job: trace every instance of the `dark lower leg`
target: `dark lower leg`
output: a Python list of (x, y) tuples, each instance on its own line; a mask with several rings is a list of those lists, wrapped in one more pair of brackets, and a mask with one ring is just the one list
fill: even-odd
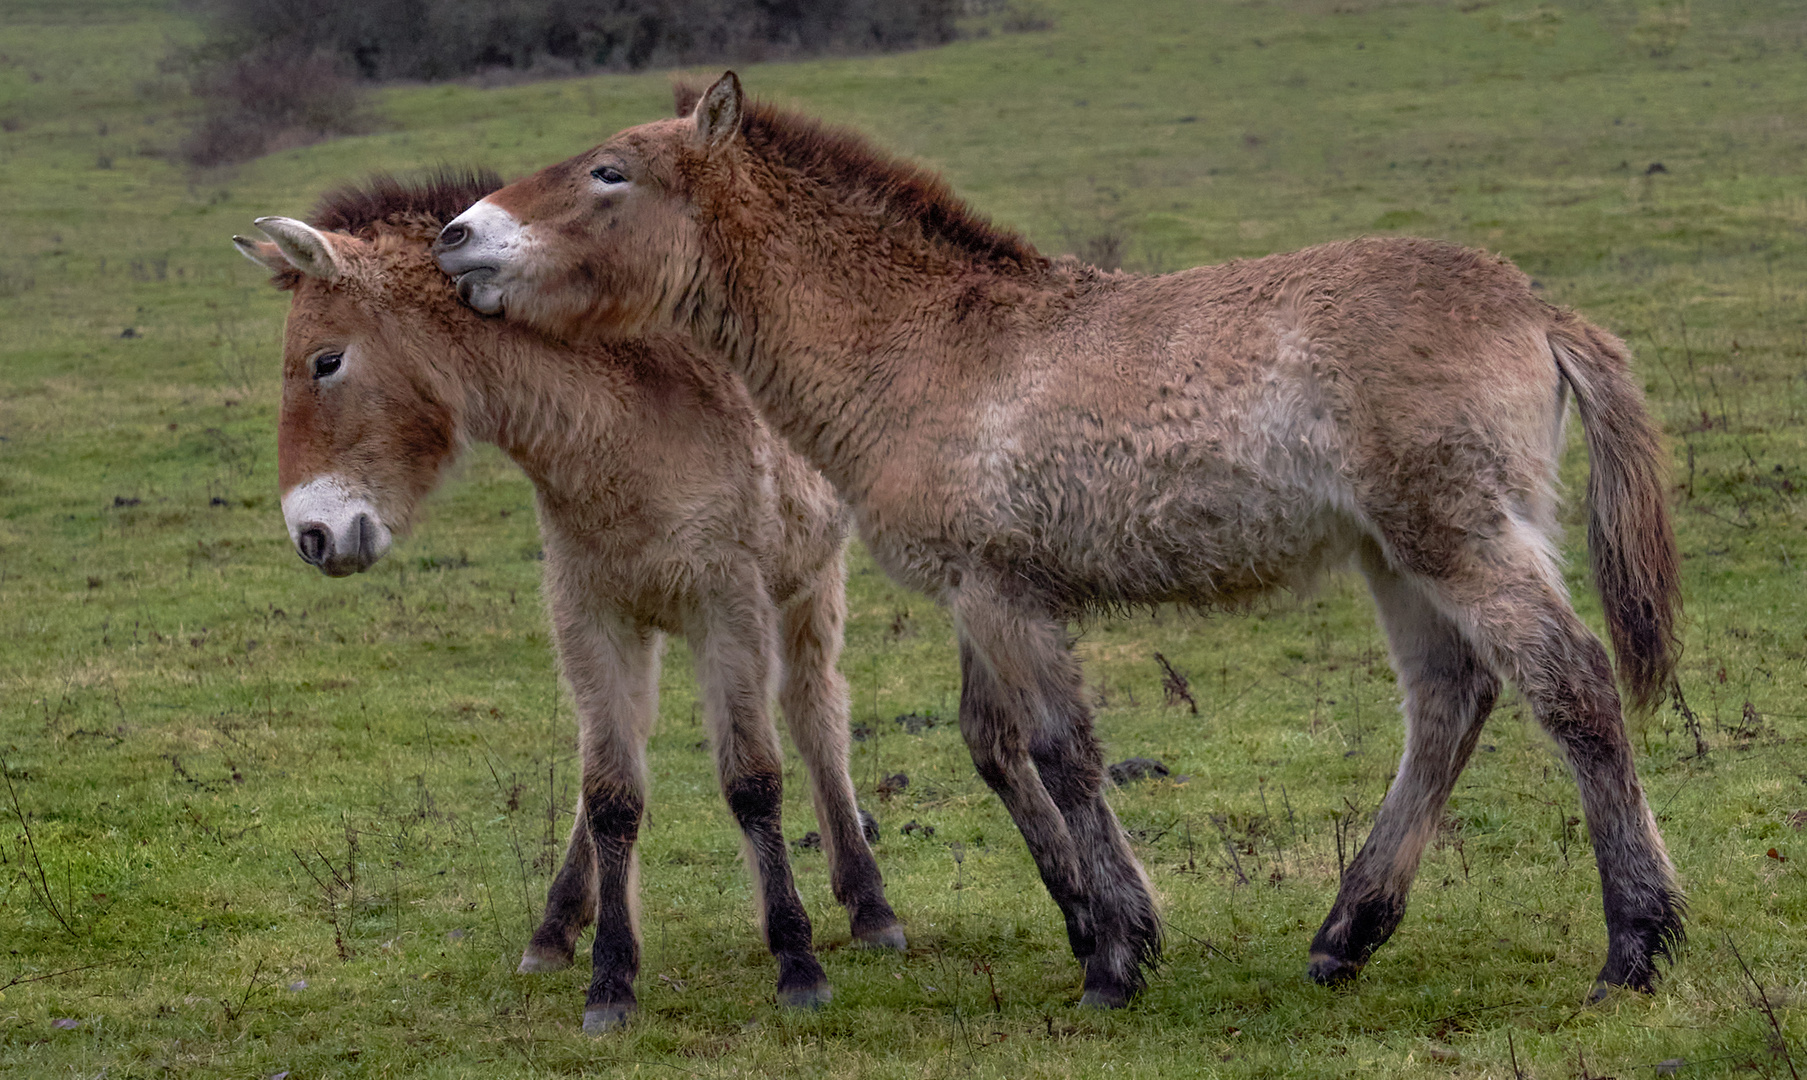
[(584, 808), (595, 861), (596, 890), (596, 930), (592, 951), (592, 979), (587, 993), (584, 1026), (586, 1031), (606, 1030), (625, 1022), (638, 1004), (632, 986), (639, 969), (639, 946), (633, 908), (633, 853), (644, 800), (638, 791), (617, 789), (585, 792)]
[(858, 944), (904, 949), (905, 937), (885, 896), (882, 877), (862, 828), (849, 765), (849, 703), (846, 685), (834, 667), (839, 649), (843, 590), (838, 563), (811, 594), (785, 610), (781, 627), (781, 648), (785, 666), (779, 697), (788, 728), (809, 773), (814, 804), (830, 872), (833, 895), (848, 911), (852, 936)]
[(1397, 774), (1365, 843), (1343, 876), (1335, 903), (1312, 943), (1309, 973), (1318, 982), (1329, 984), (1352, 979), (1400, 923), (1424, 846), (1434, 835), (1454, 783), (1470, 757), (1498, 693), (1498, 681), (1455, 626), (1434, 611), (1411, 587), (1380, 565), (1366, 566), (1405, 696), (1406, 746)]
[(1075, 955), (1086, 964), (1085, 1004), (1110, 1007), (1123, 1005), (1144, 986), (1144, 969), (1158, 961), (1161, 931), (1149, 887), (1115, 817), (1102, 796), (1102, 754), (1080, 691), (1080, 676), (1059, 621), (1018, 610), (994, 594), (984, 603), (977, 592), (961, 600), (963, 673), (962, 726), (981, 772), (1006, 802), (1037, 859), (1045, 883), (1067, 917)]
[(963, 735), (979, 775), (1000, 798), (1024, 838), (1046, 889), (1063, 914), (1072, 951), (1077, 959), (1085, 960), (1095, 952), (1095, 937), (1075, 845), (1067, 824), (1028, 757), (1019, 723), (1007, 707), (1003, 691), (988, 668), (978, 660), (973, 646), (963, 637), (959, 641), (962, 681), (959, 719)]
[(828, 1000), (829, 991), (825, 974), (812, 951), (812, 926), (796, 890), (781, 827), (781, 778), (775, 770), (743, 773), (724, 780), (723, 787), (729, 805), (743, 832), (759, 895), (766, 941), (779, 967), (777, 989), (779, 1004), (812, 1008)]
[(1636, 774), (1605, 649), (1589, 635), (1574, 677), (1537, 700), (1539, 718), (1565, 751), (1577, 782), (1601, 877), (1604, 912), (1608, 933), (1608, 956), (1597, 980), (1596, 998), (1609, 986), (1625, 986), (1644, 992), (1652, 991), (1659, 976), (1657, 958), (1671, 956), (1683, 939), (1685, 903)]
[(1531, 705), (1540, 724), (1561, 747), (1575, 776), (1601, 879), (1609, 948), (1596, 993), (1613, 984), (1649, 991), (1657, 980), (1657, 958), (1670, 955), (1683, 938), (1684, 902), (1660, 836), (1637, 779), (1607, 649), (1584, 626), (1563, 597), (1541, 579), (1528, 575), (1497, 591), (1495, 600), (1476, 621), (1495, 667), (1510, 674)]
[[(1095, 949), (1087, 959), (1083, 1005), (1111, 1008), (1123, 1006), (1145, 986), (1145, 971), (1159, 962), (1162, 928), (1143, 869), (1128, 845), (1123, 829), (1101, 793), (1102, 752), (1090, 729), (1089, 715), (1078, 713), (1084, 725), (1069, 723), (1064, 740), (1039, 740), (1031, 756), (1042, 782), (1068, 826), (1090, 904)], [(1068, 704), (1081, 708), (1076, 699)]]
[(857, 807), (850, 804), (851, 813), (819, 812), (818, 823), (822, 829), (834, 896), (848, 911), (851, 935), (856, 942), (879, 947), (905, 948), (905, 940), (894, 911), (885, 898), (882, 878), (859, 821)]
[(772, 658), (777, 629), (755, 565), (746, 567), (740, 590), (720, 594), (704, 610), (692, 643), (704, 689), (705, 713), (715, 750), (717, 773), (726, 800), (743, 833), (748, 863), (753, 873), (758, 909), (766, 940), (778, 966), (777, 1000), (784, 1006), (816, 1006), (829, 999), (829, 986), (812, 950), (812, 926), (795, 888), (781, 824), (782, 760), (776, 732), (767, 709)]
[(1449, 757), (1429, 766), (1409, 750), (1367, 841), (1343, 875), (1335, 902), (1311, 944), (1309, 975), (1324, 985), (1345, 982), (1358, 974), (1373, 952), (1389, 938), (1405, 914), (1409, 892), (1423, 849), (1435, 833), (1453, 783), (1473, 749), (1495, 693), (1489, 689), (1468, 728), (1455, 744)]
[(520, 973), (556, 971), (568, 967), (574, 958), (576, 942), (583, 929), (595, 919), (596, 897), (594, 846), (589, 834), (584, 809), (580, 804), (562, 867), (551, 886), (542, 920), (532, 937), (519, 966)]

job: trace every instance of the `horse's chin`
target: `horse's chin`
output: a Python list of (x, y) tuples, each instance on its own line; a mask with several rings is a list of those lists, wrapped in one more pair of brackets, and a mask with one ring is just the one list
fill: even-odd
[(460, 273), (455, 280), (456, 289), (462, 301), (471, 308), (483, 314), (492, 316), (503, 314), (505, 309), (504, 292), (496, 280), (499, 271), (491, 267), (479, 267)]

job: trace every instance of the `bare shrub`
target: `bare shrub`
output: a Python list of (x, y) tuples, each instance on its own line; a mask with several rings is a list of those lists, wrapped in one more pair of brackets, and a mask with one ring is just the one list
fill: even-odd
[(886, 51), (946, 43), (958, 36), (964, 0), (197, 0), (210, 28), (207, 44), (175, 62), (187, 71), (205, 106), (181, 148), (181, 156), (195, 166), (214, 166), (371, 127), (360, 84), (395, 79), (432, 81), (476, 75), (525, 77), (837, 53)]
[(323, 52), (347, 63), (363, 79), (447, 79), (493, 70), (561, 72), (588, 70), (635, 70), (647, 67), (743, 59), (765, 59), (829, 52), (883, 51), (944, 43), (954, 38), (961, 0), (310, 0), (208, 0), (219, 39), (305, 53)]
[(1047, 31), (1055, 25), (1051, 10), (1037, 0), (962, 0), (961, 7), (962, 18), (960, 28), (963, 37), (986, 37), (993, 33), (1024, 33)]
[(250, 159), (269, 152), (369, 129), (370, 119), (362, 89), (330, 55), (286, 53), (277, 49), (263, 49), (225, 60), (195, 64), (194, 91), (205, 107), (180, 148), (181, 156), (191, 164), (205, 167)]

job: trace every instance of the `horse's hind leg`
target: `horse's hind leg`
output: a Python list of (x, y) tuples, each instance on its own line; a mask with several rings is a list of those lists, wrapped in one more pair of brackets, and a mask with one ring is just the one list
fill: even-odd
[(584, 928), (594, 921), (596, 906), (595, 854), (581, 797), (567, 846), (564, 863), (549, 889), (545, 912), (525, 951), (518, 967), (518, 973), (528, 974), (558, 971), (570, 966), (574, 958), (576, 941)]
[(1387, 567), (1378, 549), (1370, 543), (1363, 551), (1362, 567), (1377, 605), (1404, 698), (1406, 738), (1400, 766), (1362, 849), (1345, 872), (1334, 905), (1312, 943), (1310, 975), (1322, 984), (1351, 979), (1400, 923), (1423, 848), (1436, 832), (1443, 806), (1474, 747), (1497, 694), (1498, 681), (1455, 624), (1435, 610), (1418, 585)]
[(1612, 984), (1651, 990), (1657, 977), (1656, 959), (1670, 954), (1683, 935), (1683, 901), (1660, 835), (1637, 779), (1607, 650), (1577, 617), (1561, 587), (1556, 570), (1540, 545), (1515, 527), (1476, 545), (1454, 568), (1431, 583), (1439, 607), (1466, 630), (1481, 657), (1520, 688), (1541, 724), (1562, 750), (1575, 777), (1601, 877), (1609, 953), (1596, 985), (1596, 997)]
[(1047, 887), (1065, 914), (1073, 950), (1087, 968), (1082, 1005), (1120, 1007), (1144, 986), (1144, 968), (1159, 960), (1160, 928), (1148, 882), (1102, 792), (1103, 760), (1081, 692), (1081, 678), (1062, 624), (1029, 601), (1017, 600), (970, 578), (953, 600), (963, 648), (962, 730), (979, 771), (1006, 804), (1027, 841)]
[(754, 875), (757, 908), (766, 941), (778, 965), (777, 997), (781, 1006), (816, 1007), (828, 1001), (832, 991), (812, 948), (812, 926), (796, 890), (781, 825), (782, 761), (777, 735), (768, 712), (775, 618), (757, 568), (747, 568), (738, 590), (711, 597), (690, 640), (703, 687), (705, 713), (722, 790), (743, 834), (748, 864)]
[(810, 775), (814, 803), (828, 861), (834, 897), (848, 910), (854, 942), (868, 946), (903, 949), (907, 942), (885, 897), (882, 877), (864, 835), (849, 767), (849, 697), (846, 684), (834, 666), (841, 646), (845, 599), (842, 566), (837, 558), (808, 595), (792, 602), (782, 615), (780, 642), (783, 660), (780, 701), (789, 730)]

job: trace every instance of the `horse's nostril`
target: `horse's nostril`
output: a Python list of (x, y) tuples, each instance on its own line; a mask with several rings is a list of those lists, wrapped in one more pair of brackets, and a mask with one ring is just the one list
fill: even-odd
[(368, 514), (358, 514), (355, 523), (356, 549), (364, 558), (366, 562), (373, 562), (375, 558), (375, 531), (374, 524)]
[(468, 226), (461, 223), (452, 223), (444, 228), (438, 237), (436, 245), (440, 250), (448, 250), (456, 248), (464, 244), (470, 239), (471, 231)]
[(309, 524), (301, 529), (298, 533), (296, 541), (298, 552), (307, 563), (317, 566), (322, 565), (330, 553), (330, 536), (324, 526), (317, 524)]

